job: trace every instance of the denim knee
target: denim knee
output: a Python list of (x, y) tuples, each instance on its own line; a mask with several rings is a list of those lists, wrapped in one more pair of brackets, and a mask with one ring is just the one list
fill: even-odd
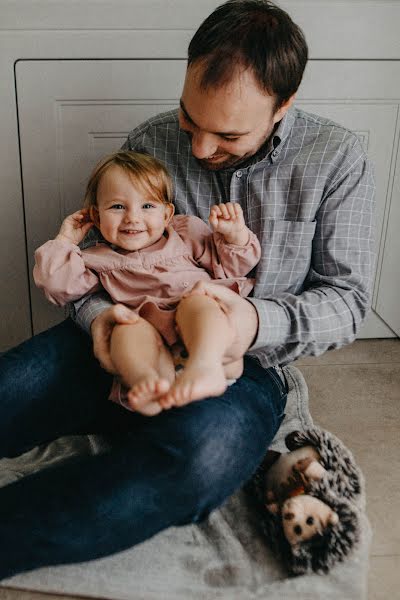
[(206, 435), (189, 451), (187, 450), (185, 463), (181, 465), (183, 471), (180, 486), (180, 494), (188, 500), (189, 517), (185, 522), (198, 522), (204, 519), (249, 478), (255, 469), (265, 448), (265, 438), (261, 437), (254, 439), (242, 427), (243, 423), (236, 424), (231, 421), (228, 425)]

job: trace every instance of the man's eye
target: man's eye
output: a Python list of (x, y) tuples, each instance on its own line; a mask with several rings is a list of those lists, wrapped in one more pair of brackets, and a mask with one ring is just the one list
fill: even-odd
[(187, 115), (186, 116), (181, 109), (181, 116), (184, 127), (184, 131), (188, 132), (188, 128), (190, 130), (196, 130), (197, 128), (196, 126)]
[(240, 138), (238, 137), (231, 137), (221, 136), (221, 137), (224, 141), (233, 142), (238, 140)]
[(181, 116), (185, 122), (190, 124), (193, 125), (192, 121), (188, 117), (181, 109)]

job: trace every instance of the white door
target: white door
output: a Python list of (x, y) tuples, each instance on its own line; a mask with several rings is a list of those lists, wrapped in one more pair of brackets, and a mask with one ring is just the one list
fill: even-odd
[(382, 266), (379, 276), (378, 292), (376, 303), (376, 311), (382, 318), (393, 330), (400, 338), (400, 204), (399, 200), (400, 194), (400, 166), (398, 160), (393, 186), (393, 195), (392, 200), (388, 214), (387, 226), (386, 233), (384, 237), (384, 248)]
[[(184, 60), (101, 60), (45, 61), (18, 61), (16, 68), (28, 253), (31, 273), (34, 249), (46, 240), (55, 235), (64, 216), (80, 207), (87, 176), (94, 162), (104, 154), (120, 147), (131, 129), (150, 116), (178, 105), (186, 64)], [(392, 186), (395, 173), (396, 146), (398, 138), (397, 118), (400, 95), (400, 63), (386, 61), (310, 61), (296, 104), (312, 112), (331, 118), (358, 133), (375, 164), (378, 191), (377, 229), (380, 252), (376, 280), (373, 311), (363, 330), (363, 337), (384, 337), (400, 331), (400, 325), (390, 308), (400, 292), (400, 284), (387, 275), (387, 257), (390, 253), (389, 238), (385, 238), (392, 192), (394, 203), (396, 193)], [(35, 334), (64, 318), (61, 310), (49, 305), (31, 282), (33, 326)], [(400, 250), (398, 243), (393, 265), (400, 261)], [(400, 227), (400, 215), (397, 209), (397, 223)]]

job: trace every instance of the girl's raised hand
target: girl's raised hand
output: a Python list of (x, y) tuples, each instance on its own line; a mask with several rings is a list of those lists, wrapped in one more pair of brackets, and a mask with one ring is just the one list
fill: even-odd
[(249, 231), (245, 223), (241, 206), (237, 203), (228, 202), (212, 206), (210, 211), (209, 222), (214, 231), (222, 234), (226, 242), (234, 244), (243, 245), (247, 244), (249, 237)]
[(56, 239), (70, 242), (77, 245), (81, 242), (94, 224), (90, 217), (88, 209), (82, 209), (65, 218), (62, 224)]

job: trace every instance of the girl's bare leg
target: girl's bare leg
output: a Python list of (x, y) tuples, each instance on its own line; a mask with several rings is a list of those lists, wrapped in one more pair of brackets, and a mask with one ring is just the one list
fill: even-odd
[(175, 377), (175, 371), (171, 355), (165, 346), (160, 335), (150, 323), (139, 317), (138, 321), (132, 324), (115, 325), (111, 339), (111, 357), (117, 371), (120, 375), (126, 386), (130, 388), (127, 397), (127, 403), (133, 409), (146, 415), (151, 416), (160, 412), (162, 407), (157, 400), (167, 393)]
[[(214, 396), (219, 396), (225, 391), (227, 384), (223, 359), (226, 350), (233, 341), (234, 334), (225, 315), (215, 300), (203, 294), (196, 294), (182, 299), (177, 309), (176, 322), (182, 339), (188, 352), (189, 356), (183, 372), (178, 376), (168, 392), (163, 398), (163, 402), (168, 402), (173, 405), (180, 406), (192, 401)], [(230, 369), (226, 372), (236, 377), (242, 372), (239, 364), (234, 363), (233, 370), (229, 364)]]
[(234, 362), (227, 364), (224, 365), (224, 372), (226, 379), (237, 379), (242, 375), (243, 371), (243, 359), (241, 359)]

